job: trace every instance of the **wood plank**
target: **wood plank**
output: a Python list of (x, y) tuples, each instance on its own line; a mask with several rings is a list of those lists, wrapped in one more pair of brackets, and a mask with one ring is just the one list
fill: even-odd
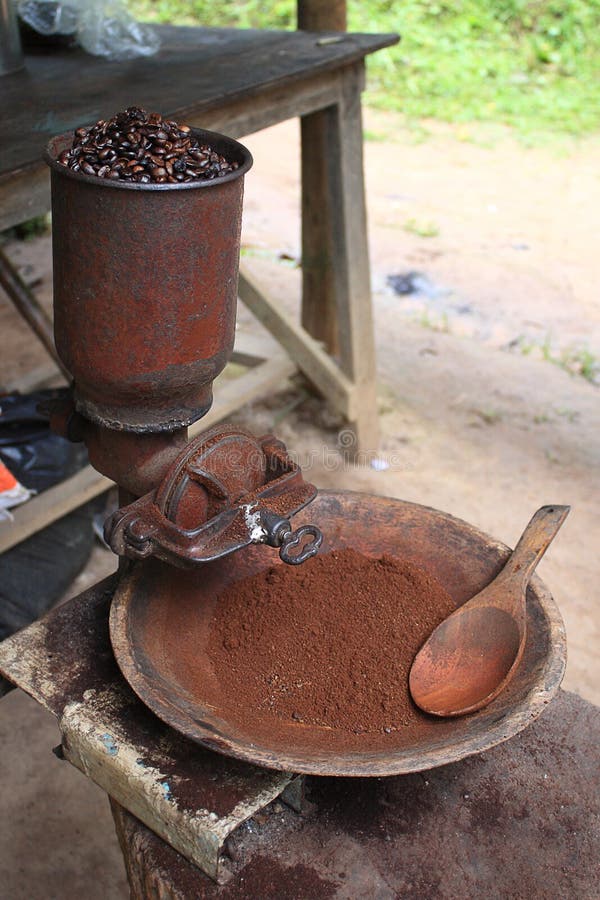
[[(37, 216), (45, 214), (50, 208), (50, 184), (49, 173), (45, 165), (40, 164), (36, 167), (31, 167), (27, 169), (19, 169), (11, 173), (9, 177), (0, 178), (0, 231), (6, 229)], [(42, 146), (36, 144), (36, 151), (41, 157)]]
[(14, 521), (0, 521), (0, 553), (5, 551), (16, 545), (31, 535), (112, 487), (112, 482), (94, 470), (89, 465), (76, 474), (50, 488), (12, 511)]
[(279, 354), (279, 345), (269, 334), (265, 333), (259, 334), (236, 330), (234, 349), (231, 355), (230, 362), (235, 363), (249, 367), (252, 367)]
[(340, 413), (350, 420), (354, 419), (358, 411), (355, 405), (354, 387), (351, 382), (317, 341), (312, 338), (305, 330), (280, 308), (275, 299), (269, 297), (260, 289), (252, 276), (245, 270), (240, 269), (239, 290), (239, 297), (257, 318), (286, 350), (306, 376)]
[(260, 364), (244, 375), (221, 384), (217, 381), (214, 388), (214, 400), (212, 408), (204, 417), (193, 424), (188, 431), (190, 438), (194, 437), (221, 421), (243, 406), (259, 398), (264, 397), (284, 387), (288, 378), (297, 371), (297, 366), (288, 357), (281, 355)]
[[(333, 226), (331, 210), (331, 195), (328, 189), (327, 145), (331, 121), (331, 109), (301, 116), (302, 277), (303, 275), (301, 318), (302, 326), (333, 355), (337, 354), (339, 347), (334, 273), (335, 261), (333, 250)], [(297, 0), (297, 28), (303, 30), (345, 32), (347, 25), (346, 0), (331, 0), (327, 4), (316, 0)]]
[(303, 115), (335, 103), (340, 95), (340, 70), (307, 77), (300, 83), (270, 86), (260, 90), (252, 99), (251, 105), (246, 99), (224, 101), (216, 107), (187, 113), (186, 120), (189, 124), (228, 134), (239, 138), (295, 117)]
[[(196, 897), (205, 896), (201, 877), (196, 868), (187, 865), (151, 831), (111, 798), (111, 809), (119, 842), (125, 862), (130, 892), (130, 900), (189, 900)], [(303, 808), (304, 780), (300, 776), (291, 781), (278, 798), (297, 813), (301, 813)], [(185, 887), (178, 888), (173, 880), (174, 871), (180, 874), (183, 870), (191, 876)], [(265, 900), (251, 891), (247, 895), (255, 900)], [(168, 863), (176, 859), (175, 865)]]
[(301, 229), (302, 251), (302, 295), (301, 318), (302, 325), (312, 337), (321, 342), (330, 354), (338, 354), (339, 346), (335, 269), (338, 263), (334, 254), (334, 221), (332, 207), (333, 195), (329, 188), (329, 137), (332, 127), (333, 107), (301, 117)]
[(354, 447), (349, 448), (351, 452), (376, 453), (379, 439), (376, 397), (376, 360), (372, 311), (363, 166), (363, 141), (361, 95), (364, 85), (364, 64), (354, 66), (352, 77), (348, 71), (344, 80), (342, 102), (331, 111), (327, 161), (332, 224), (335, 282), (338, 328), (340, 365), (344, 373), (357, 388), (354, 415), (349, 416), (355, 437)]
[(9, 393), (16, 392), (25, 393), (39, 390), (43, 388), (65, 386), (65, 380), (55, 364), (50, 362), (38, 366), (8, 381), (1, 385), (0, 390), (3, 393)]
[(24, 319), (66, 378), (70, 377), (69, 373), (59, 357), (55, 345), (52, 319), (48, 315), (7, 255), (0, 248), (0, 285), (18, 312)]
[(346, 30), (347, 24), (347, 5), (346, 0), (329, 0), (325, 3), (320, 0), (297, 0), (297, 29), (319, 32), (326, 31), (335, 31), (342, 32)]
[[(176, 116), (194, 126), (206, 128), (239, 138), (295, 117), (307, 114), (335, 103), (341, 95), (340, 77), (344, 74), (336, 71), (307, 77), (300, 83), (264, 87), (254, 98), (250, 105), (246, 99), (225, 99), (213, 108), (199, 102), (198, 107), (180, 113), (167, 109), (165, 115)], [(18, 171), (9, 178), (0, 178), (0, 231), (28, 219), (46, 213), (50, 208), (50, 187), (49, 170), (40, 163)]]
[[(331, 828), (332, 787), (326, 779), (315, 779), (311, 786), (311, 814), (305, 818), (299, 834), (290, 813), (273, 817), (261, 827), (259, 837), (249, 834), (236, 840), (235, 879), (222, 894), (250, 900), (317, 900), (329, 896), (357, 900), (452, 898), (458, 900), (489, 898), (496, 900), (597, 900), (599, 846), (597, 793), (592, 786), (597, 776), (600, 735), (600, 708), (561, 690), (541, 718), (519, 736), (482, 755), (416, 775), (354, 783), (343, 796), (339, 786), (335, 796), (336, 823), (343, 836), (334, 838)], [(128, 845), (143, 866), (145, 879), (133, 881), (131, 900), (195, 900), (220, 897), (219, 890), (208, 891), (205, 880), (138, 822), (124, 814)], [(298, 860), (309, 863), (311, 877), (303, 884), (291, 873)], [(335, 876), (345, 872), (341, 888)], [(418, 888), (407, 888), (411, 875)]]

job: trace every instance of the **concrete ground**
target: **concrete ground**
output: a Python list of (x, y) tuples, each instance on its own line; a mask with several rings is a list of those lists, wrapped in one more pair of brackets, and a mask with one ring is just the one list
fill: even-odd
[[(433, 127), (430, 139), (419, 145), (393, 115), (371, 114), (367, 117), (366, 161), (379, 379), (380, 443), (372, 448), (379, 463), (347, 467), (336, 449), (342, 425), (300, 382), (237, 416), (258, 432), (272, 429), (310, 465), (308, 474), (319, 486), (349, 488), (400, 497), (449, 511), (513, 546), (535, 508), (546, 503), (571, 503), (572, 512), (539, 569), (563, 613), (570, 645), (565, 687), (600, 704), (599, 618), (597, 610), (600, 419), (597, 384), (600, 353), (600, 304), (595, 286), (597, 244), (592, 233), (600, 200), (600, 179), (596, 166), (598, 139), (541, 149), (525, 149), (500, 132)], [(13, 692), (0, 705), (2, 816), (0, 820), (0, 896), (17, 900), (126, 897), (124, 873), (105, 797), (89, 781), (49, 752), (60, 741), (54, 720), (21, 693)], [(243, 262), (279, 292), (290, 310), (298, 305), (298, 147), (296, 126), (291, 123), (247, 139), (257, 163), (247, 179)], [(0, 326), (6, 336), (0, 369), (3, 384), (45, 364), (45, 358), (4, 303), (0, 308)], [(8, 248), (30, 274), (41, 276), (40, 295), (48, 302), (49, 246), (46, 239)], [(71, 591), (75, 593), (115, 566), (108, 553), (99, 548)], [(395, 294), (387, 279), (398, 274), (418, 289), (409, 294)], [(239, 329), (256, 330), (248, 313), (240, 309)]]

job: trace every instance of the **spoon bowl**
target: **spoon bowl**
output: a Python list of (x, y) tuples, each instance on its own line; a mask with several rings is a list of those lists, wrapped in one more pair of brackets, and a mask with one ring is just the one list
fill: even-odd
[(504, 568), (493, 582), (454, 612), (434, 630), (413, 661), (409, 677), (409, 685), (413, 701), (424, 711), (437, 716), (456, 716), (476, 711), (491, 702), (504, 688), (514, 673), (522, 657), (526, 634), (526, 589), (533, 571), (567, 516), (570, 507), (553, 505), (540, 508), (532, 518)]

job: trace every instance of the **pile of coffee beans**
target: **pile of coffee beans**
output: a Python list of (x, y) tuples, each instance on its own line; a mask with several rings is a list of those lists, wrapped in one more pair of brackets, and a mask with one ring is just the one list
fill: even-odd
[(173, 184), (209, 180), (224, 176), (238, 168), (238, 162), (230, 162), (207, 145), (201, 144), (193, 137), (188, 126), (165, 120), (157, 113), (148, 113), (139, 107), (130, 107), (106, 121), (100, 120), (90, 128), (80, 128), (76, 130), (71, 148), (63, 151), (58, 158), (58, 162), (74, 171), (106, 179), (135, 183)]

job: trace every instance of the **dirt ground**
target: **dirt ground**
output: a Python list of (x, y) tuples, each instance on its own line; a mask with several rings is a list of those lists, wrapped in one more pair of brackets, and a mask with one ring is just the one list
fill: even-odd
[[(394, 496), (436, 507), (467, 520), (512, 546), (536, 507), (548, 503), (571, 503), (572, 512), (539, 569), (565, 617), (570, 656), (564, 686), (600, 704), (599, 617), (597, 609), (600, 430), (599, 396), (600, 306), (597, 290), (597, 211), (600, 206), (600, 177), (597, 166), (600, 139), (527, 150), (498, 129), (434, 127), (428, 140), (420, 143), (391, 114), (367, 114), (366, 169), (379, 382), (380, 443), (372, 448), (376, 464), (345, 466), (336, 448), (342, 425), (300, 382), (237, 416), (257, 432), (272, 429), (310, 465), (309, 477), (321, 487), (341, 487)], [(0, 819), (0, 895), (16, 899), (89, 897), (125, 897), (125, 876), (102, 792), (48, 753), (59, 740), (54, 720), (17, 691), (2, 701), (0, 724), (3, 764), (0, 781), (6, 814)], [(244, 263), (279, 292), (284, 306), (297, 309), (299, 292), (298, 137), (296, 124), (289, 123), (246, 139), (256, 163), (247, 179), (244, 230)], [(42, 373), (47, 361), (7, 304), (0, 305), (3, 351), (0, 360), (0, 384), (9, 385), (28, 372)], [(49, 241), (45, 239), (8, 247), (29, 278), (40, 277), (39, 294), (49, 303)], [(71, 591), (77, 592), (115, 566), (109, 553), (99, 548)], [(241, 331), (259, 328), (242, 308), (238, 323)], [(396, 284), (418, 288), (409, 294), (396, 293), (387, 278), (401, 275)]]

